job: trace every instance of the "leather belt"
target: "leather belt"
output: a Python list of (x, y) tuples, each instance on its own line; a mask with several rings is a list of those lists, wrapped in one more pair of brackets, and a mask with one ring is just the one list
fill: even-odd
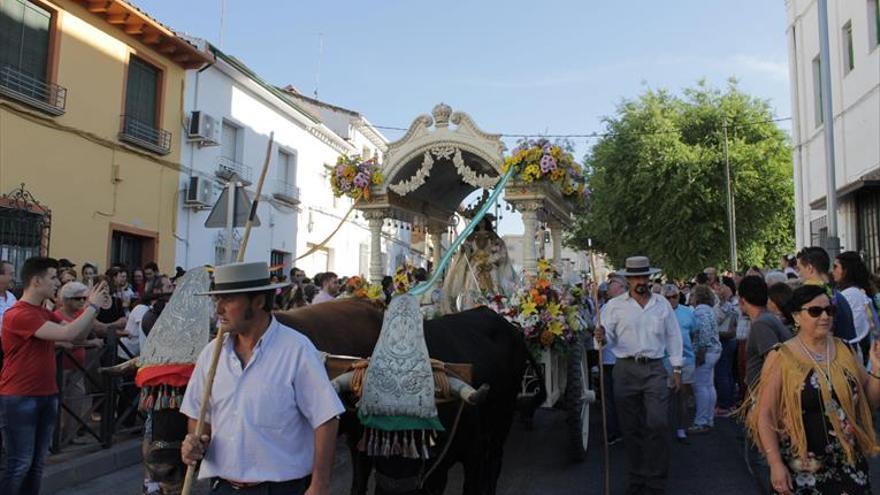
[(657, 361), (659, 361), (663, 358), (652, 358), (644, 356), (629, 356), (617, 359), (624, 360), (628, 360), (633, 361), (639, 364), (644, 364), (651, 363)]
[(266, 482), (240, 482), (219, 478), (218, 477), (217, 483), (223, 482), (229, 485), (232, 489), (237, 491), (257, 487), (261, 485)]

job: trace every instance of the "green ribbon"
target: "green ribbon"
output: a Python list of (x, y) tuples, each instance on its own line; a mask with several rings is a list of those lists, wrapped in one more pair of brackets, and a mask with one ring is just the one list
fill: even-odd
[(408, 292), (416, 297), (428, 291), (439, 279), (452, 257), (464, 241), (473, 231), (497, 199), (503, 190), (506, 184), (513, 175), (517, 167), (511, 166), (498, 182), (490, 196), (467, 225), (462, 233), (457, 237), (449, 248), (444, 254), (438, 266), (434, 268), (431, 277), (426, 281), (412, 288)]

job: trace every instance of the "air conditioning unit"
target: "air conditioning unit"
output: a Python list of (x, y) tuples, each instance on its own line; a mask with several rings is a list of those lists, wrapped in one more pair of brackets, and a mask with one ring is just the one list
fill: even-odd
[(187, 132), (188, 141), (198, 141), (201, 146), (215, 146), (221, 143), (222, 124), (219, 120), (201, 111), (192, 111), (190, 117)]
[(211, 179), (207, 179), (199, 176), (191, 176), (189, 180), (189, 184), (186, 191), (185, 202), (185, 206), (196, 207), (208, 207), (212, 205), (213, 201), (213, 184)]

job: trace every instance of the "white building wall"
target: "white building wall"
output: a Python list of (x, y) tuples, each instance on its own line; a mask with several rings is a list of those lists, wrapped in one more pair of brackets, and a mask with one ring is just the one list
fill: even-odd
[[(880, 47), (876, 42), (872, 4), (875, 0), (828, 1), (832, 105), (834, 116), (836, 182), (837, 189), (843, 189), (868, 173), (880, 169)], [(822, 108), (817, 108), (815, 96), (819, 88), (814, 85), (813, 59), (819, 55), (818, 4), (815, 0), (787, 0), (789, 57), (792, 90), (794, 165), (795, 171), (796, 227), (798, 248), (812, 244), (810, 222), (825, 216), (825, 210), (812, 211), (810, 204), (826, 196), (826, 168), (824, 136), (825, 123), (817, 126), (816, 115)], [(857, 249), (856, 210), (853, 199), (845, 196), (839, 201), (838, 215), (839, 235), (843, 249)], [(843, 27), (848, 22), (852, 25), (854, 67), (850, 72), (845, 65)]]
[[(217, 64), (201, 72), (189, 71), (185, 101), (187, 114), (196, 108), (220, 120), (224, 119), (240, 127), (240, 162), (251, 168), (252, 184), (246, 188), (252, 197), (264, 159), (270, 132), (275, 132), (269, 168), (258, 213), (262, 225), (252, 230), (245, 259), (249, 261), (269, 261), (272, 249), (289, 253), (285, 260), (285, 271), (294, 265), (304, 269), (309, 276), (328, 270), (347, 276), (361, 272), (362, 245), (369, 249), (370, 235), (365, 221), (351, 214), (323, 249), (299, 261), (292, 261), (326, 239), (339, 224), (352, 204), (348, 198), (334, 198), (329, 183), (328, 172), (341, 154), (357, 154), (361, 149), (335, 135), (323, 124), (312, 122), (288, 104), (218, 57)], [(215, 244), (224, 229), (208, 229), (203, 226), (211, 209), (186, 208), (182, 200), (178, 219), (177, 264), (187, 268), (203, 264), (215, 264)], [(184, 195), (191, 175), (197, 175), (216, 183), (216, 200), (223, 182), (215, 176), (222, 146), (200, 147), (196, 144), (184, 142), (183, 163), (189, 169), (181, 174), (181, 190)], [(296, 155), (295, 186), (299, 188), (299, 205), (293, 206), (272, 197), (281, 173), (278, 165), (278, 149)]]

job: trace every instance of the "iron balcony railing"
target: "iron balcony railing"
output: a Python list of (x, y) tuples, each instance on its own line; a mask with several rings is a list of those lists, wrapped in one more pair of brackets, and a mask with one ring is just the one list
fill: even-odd
[(130, 115), (121, 115), (121, 128), (119, 136), (120, 140), (143, 148), (158, 154), (164, 155), (170, 153), (171, 147), (171, 132), (153, 127), (152, 125), (144, 122)]
[(57, 84), (45, 82), (10, 65), (2, 65), (0, 69), (0, 94), (41, 110), (52, 115), (61, 115), (65, 113), (67, 89)]
[(218, 165), (215, 174), (222, 179), (227, 180), (239, 180), (248, 184), (251, 184), (252, 172), (252, 168), (225, 156), (220, 156), (218, 160)]
[(294, 205), (300, 204), (300, 189), (292, 184), (282, 180), (275, 180), (272, 185), (272, 193), (273, 197), (281, 201)]

